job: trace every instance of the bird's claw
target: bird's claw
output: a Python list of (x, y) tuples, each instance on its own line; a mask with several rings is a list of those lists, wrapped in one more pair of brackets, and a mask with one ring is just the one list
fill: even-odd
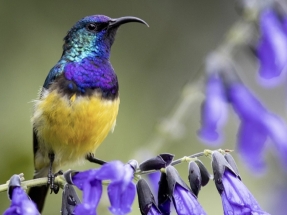
[(86, 159), (91, 162), (94, 163), (101, 165), (103, 165), (108, 162), (95, 158), (95, 157), (93, 153), (89, 153), (86, 155)]
[(58, 172), (53, 175), (56, 177), (60, 175), (63, 175), (65, 173), (61, 170), (58, 171)]
[(59, 190), (59, 186), (56, 182), (55, 184), (55, 178), (60, 175), (63, 175), (63, 171), (61, 170), (58, 171), (58, 172), (54, 174), (50, 172), (48, 175), (48, 179), (47, 183), (50, 188), (51, 192), (50, 193), (51, 195), (54, 191), (55, 194), (57, 194)]

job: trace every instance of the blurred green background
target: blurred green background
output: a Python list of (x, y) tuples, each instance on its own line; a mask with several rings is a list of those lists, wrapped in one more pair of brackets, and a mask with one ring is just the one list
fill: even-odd
[[(31, 179), (33, 174), (32, 135), (32, 127), (30, 121), (33, 105), (31, 101), (37, 97), (37, 93), (50, 69), (60, 58), (62, 51), (63, 38), (68, 30), (76, 21), (85, 16), (95, 14), (104, 14), (114, 18), (128, 15), (140, 17), (149, 23), (150, 28), (137, 24), (130, 24), (122, 26), (117, 34), (117, 38), (112, 50), (111, 60), (119, 79), (121, 100), (120, 110), (115, 131), (105, 141), (97, 151), (97, 157), (106, 160), (120, 159), (125, 162), (133, 158), (139, 148), (148, 142), (155, 131), (155, 125), (169, 113), (178, 99), (185, 83), (190, 80), (202, 65), (205, 56), (221, 42), (225, 33), (238, 17), (234, 9), (234, 2), (229, 0), (203, 1), (183, 1), (179, 2), (170, 0), (146, 1), (127, 0), (123, 1), (85, 1), (18, 1), (12, 0), (0, 2), (0, 141), (0, 184), (4, 183), (14, 174), (23, 172), (26, 179)], [(186, 132), (183, 138), (167, 142), (159, 152), (167, 152), (175, 154), (176, 158), (201, 151), (205, 148), (196, 137), (196, 132), (199, 127), (200, 100), (194, 104), (187, 116)], [(244, 69), (245, 73), (240, 75), (252, 86), (258, 95), (266, 96), (265, 104), (270, 101), (272, 105), (268, 106), (277, 112), (283, 112), (284, 100), (272, 97), (269, 101), (267, 98), (275, 92), (283, 97), (283, 92), (278, 89), (267, 91), (256, 85), (255, 78), (256, 65), (247, 61), (244, 54), (239, 54), (238, 59), (244, 62)], [(239, 167), (243, 180), (264, 208), (268, 207), (268, 198), (263, 194), (268, 192), (269, 177), (257, 178), (249, 173), (245, 166), (239, 163)], [(208, 214), (222, 214), (221, 200), (212, 181), (200, 193), (199, 200)], [(223, 148), (234, 148), (238, 123), (234, 114), (229, 121), (226, 131), (226, 142)], [(61, 194), (48, 196), (45, 209), (43, 214), (59, 214)], [(6, 193), (0, 193), (0, 214), (10, 205)], [(98, 215), (110, 214), (107, 209), (109, 203), (103, 199), (98, 209)], [(187, 179), (187, 165), (183, 164), (177, 167), (183, 178)], [(95, 166), (87, 163), (86, 166), (70, 166), (63, 168), (86, 169)], [(140, 214), (136, 200), (132, 214)], [(203, 158), (204, 163), (210, 168), (210, 160)], [(270, 169), (276, 170), (276, 165)]]

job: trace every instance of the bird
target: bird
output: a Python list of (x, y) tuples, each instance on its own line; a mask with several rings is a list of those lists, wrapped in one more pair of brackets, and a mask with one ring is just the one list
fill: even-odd
[(49, 187), (52, 192), (58, 193), (58, 188), (54, 181), (55, 177), (62, 172), (57, 172), (61, 166), (66, 164), (88, 160), (95, 163), (104, 164), (105, 162), (96, 158), (94, 152), (107, 136), (109, 132), (114, 130), (120, 102), (119, 95), (119, 86), (117, 76), (110, 61), (110, 56), (111, 48), (114, 42), (117, 30), (122, 24), (136, 22), (148, 25), (145, 21), (139, 18), (131, 16), (126, 16), (114, 19), (104, 15), (91, 15), (79, 20), (68, 32), (64, 39), (63, 51), (60, 59), (48, 74), (43, 85), (40, 90), (38, 97), (34, 102), (32, 118), (33, 133), (34, 173), (34, 178), (48, 177), (48, 184), (40, 186), (31, 187), (28, 193), (32, 201), (36, 203), (40, 213), (43, 209), (45, 200)]

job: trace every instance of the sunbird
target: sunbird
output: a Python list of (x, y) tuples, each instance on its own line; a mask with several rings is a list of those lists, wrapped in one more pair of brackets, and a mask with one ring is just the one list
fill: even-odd
[(54, 179), (60, 167), (65, 164), (73, 162), (79, 162), (86, 159), (92, 162), (103, 164), (104, 162), (94, 157), (94, 152), (103, 141), (111, 130), (115, 127), (120, 102), (119, 95), (119, 88), (117, 76), (110, 62), (110, 52), (118, 27), (125, 23), (134, 22), (142, 23), (148, 26), (145, 21), (136, 17), (129, 16), (113, 19), (103, 15), (92, 15), (79, 20), (68, 32), (64, 39), (63, 52), (61, 58), (50, 71), (40, 91), (38, 99), (34, 103), (34, 109), (32, 117), (33, 131), (34, 168), (35, 168), (34, 178), (48, 177), (48, 184), (37, 187), (32, 187), (29, 191), (29, 196), (37, 205), (40, 212), (42, 211), (47, 192), (50, 186), (51, 191), (57, 192), (58, 187), (54, 183)]

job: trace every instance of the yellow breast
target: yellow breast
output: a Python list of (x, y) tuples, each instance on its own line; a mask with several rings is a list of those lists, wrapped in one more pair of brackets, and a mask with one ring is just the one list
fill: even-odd
[(35, 110), (32, 119), (33, 125), (39, 140), (39, 151), (45, 152), (43, 151), (52, 150), (56, 155), (56, 162), (60, 164), (70, 161), (74, 161), (85, 157), (86, 154), (90, 152), (94, 152), (106, 137), (110, 130), (113, 130), (118, 112), (119, 104), (119, 98), (112, 100), (107, 100), (103, 99), (98, 96), (77, 96), (75, 95), (70, 98), (61, 95), (55, 90), (51, 92), (44, 92), (41, 99), (35, 102)]

